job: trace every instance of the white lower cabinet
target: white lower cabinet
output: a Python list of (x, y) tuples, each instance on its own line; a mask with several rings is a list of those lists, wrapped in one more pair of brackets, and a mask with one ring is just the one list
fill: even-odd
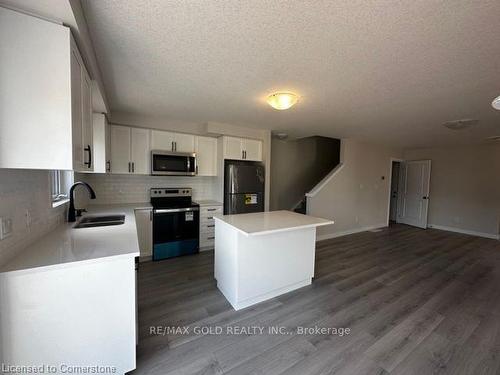
[(200, 208), (200, 251), (214, 249), (215, 231), (215, 224), (214, 215), (222, 215), (222, 204), (214, 204), (212, 205), (202, 205)]
[(141, 260), (146, 260), (152, 257), (153, 236), (152, 229), (152, 208), (146, 209), (135, 209), (135, 215), (139, 246), (140, 250), (140, 256)]

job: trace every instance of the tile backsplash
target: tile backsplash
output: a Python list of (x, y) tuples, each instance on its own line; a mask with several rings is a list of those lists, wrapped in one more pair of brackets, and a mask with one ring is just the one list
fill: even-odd
[[(189, 187), (193, 189), (193, 200), (217, 199), (217, 177), (200, 177), (166, 176), (128, 175), (106, 174), (75, 174), (75, 181), (84, 181), (91, 185), (96, 194), (96, 199), (90, 203), (95, 204), (105, 204), (128, 203), (149, 202), (149, 189), (156, 187)], [(78, 202), (85, 204), (89, 203), (88, 195), (84, 189), (79, 189), (78, 194)]]
[(49, 172), (38, 170), (20, 170), (0, 169), (0, 217), (12, 219), (12, 235), (0, 241), (0, 264), (4, 263), (13, 257), (20, 251), (64, 222), (67, 204), (56, 208), (52, 208), (50, 196)]

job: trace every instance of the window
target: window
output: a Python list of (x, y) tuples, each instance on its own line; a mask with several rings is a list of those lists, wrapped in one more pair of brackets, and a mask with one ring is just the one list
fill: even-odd
[(70, 196), (68, 195), (70, 187), (73, 182), (73, 172), (69, 171), (53, 170), (50, 174), (51, 196), (52, 206), (56, 207), (68, 201)]

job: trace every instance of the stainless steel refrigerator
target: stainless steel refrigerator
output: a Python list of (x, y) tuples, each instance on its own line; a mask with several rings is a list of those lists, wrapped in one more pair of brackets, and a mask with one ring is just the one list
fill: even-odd
[(265, 171), (264, 165), (259, 162), (226, 160), (224, 166), (224, 214), (234, 214), (258, 212), (264, 212), (264, 207)]

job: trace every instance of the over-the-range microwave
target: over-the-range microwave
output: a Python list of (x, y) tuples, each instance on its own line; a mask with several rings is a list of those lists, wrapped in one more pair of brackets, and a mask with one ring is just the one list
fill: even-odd
[(186, 153), (158, 150), (151, 150), (151, 175), (196, 176), (196, 153)]

